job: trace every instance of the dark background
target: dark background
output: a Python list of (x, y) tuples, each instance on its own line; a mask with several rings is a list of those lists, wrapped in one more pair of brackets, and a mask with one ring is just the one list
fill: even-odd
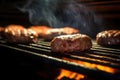
[[(39, 66), (34, 62), (28, 57), (22, 55), (14, 56), (14, 52), (15, 54), (16, 52), (15, 50), (15, 52), (10, 49), (11, 50), (7, 50), (2, 47), (0, 47), (1, 52), (0, 53), (2, 53), (2, 68), (1, 72), (3, 77), (0, 78), (3, 79), (7, 79), (7, 78), (17, 80), (21, 79), (38, 80), (42, 80), (45, 78), (41, 79), (40, 75), (36, 74), (36, 70), (37, 72), (39, 69), (39, 67), (46, 67), (44, 66), (40, 66), (44, 64), (42, 63), (40, 63)], [(106, 26), (105, 30), (106, 29), (120, 29), (120, 0), (87, 0), (76, 0), (79, 2), (87, 6), (92, 10), (95, 11), (96, 15), (103, 18), (103, 26)], [(2, 26), (4, 27), (10, 24), (16, 24), (25, 25), (23, 26), (28, 27), (32, 25), (29, 21), (28, 14), (26, 13), (24, 13), (17, 9), (16, 5), (18, 4), (21, 5), (25, 3), (25, 0), (0, 0), (0, 26)], [(42, 69), (45, 70), (47, 69), (45, 68), (41, 68), (40, 72)], [(18, 54), (21, 54), (21, 52), (17, 52)], [(13, 53), (13, 54), (12, 56), (11, 53)], [(48, 72), (53, 72), (51, 71), (50, 71)], [(3, 52), (4, 49), (4, 54)], [(37, 65), (37, 69), (36, 66)], [(48, 80), (50, 80), (49, 78)]]
[[(118, 0), (76, 0), (82, 4), (86, 5), (87, 7), (88, 5), (88, 8), (94, 11), (98, 17), (102, 18), (103, 19), (103, 23), (102, 25), (107, 27), (104, 29), (120, 29), (119, 26), (120, 28), (120, 1)], [(29, 25), (33, 25), (29, 22), (28, 14), (26, 13), (24, 13), (17, 9), (16, 5), (22, 5), (27, 1), (23, 0), (1, 0), (0, 3), (0, 26), (5, 26), (11, 24), (20, 24), (25, 26), (26, 27), (31, 26)]]

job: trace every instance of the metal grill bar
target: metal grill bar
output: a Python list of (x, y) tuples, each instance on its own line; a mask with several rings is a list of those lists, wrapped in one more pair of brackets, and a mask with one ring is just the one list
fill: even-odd
[[(101, 60), (105, 60), (116, 63), (120, 63), (120, 59), (118, 59), (106, 56), (102, 55), (92, 54), (87, 53), (85, 54), (80, 54), (81, 56), (88, 57), (89, 56), (91, 58), (100, 59)], [(32, 46), (45, 48), (47, 49), (51, 49), (50, 48), (49, 46), (44, 46), (35, 44), (31, 44)]]
[[(116, 54), (112, 54), (111, 56), (111, 54), (106, 56), (107, 55), (101, 55), (101, 53), (98, 54), (100, 55), (88, 53), (83, 54), (85, 53), (76, 53), (80, 55), (75, 56), (77, 55), (71, 55), (73, 53), (70, 53), (70, 57), (71, 56), (70, 58), (76, 58), (76, 59), (89, 62), (97, 64), (99, 64), (111, 67), (118, 68), (120, 69), (120, 65), (119, 67), (120, 63), (119, 65), (120, 61), (119, 56), (120, 58), (120, 56)], [(49, 50), (47, 51), (50, 52), (49, 49), (50, 51), (50, 47), (49, 43), (42, 42), (44, 43), (41, 42), (37, 44), (29, 44), (35, 47), (36, 49), (36, 47), (40, 48), (44, 48)], [(108, 51), (109, 49), (108, 53), (107, 50), (105, 50), (101, 52), (105, 54), (110, 53), (111, 53), (111, 52), (109, 48)], [(114, 51), (112, 53), (115, 52), (115, 48)], [(100, 47), (98, 50), (99, 52)], [(116, 53), (120, 54), (117, 52), (116, 52)], [(115, 58), (118, 57), (117, 59)]]
[[(93, 46), (91, 50), (89, 51), (81, 52), (77, 53), (75, 52), (62, 54), (54, 53), (51, 52), (50, 43), (51, 42), (46, 42), (42, 40), (40, 40), (35, 44), (31, 43), (33, 44), (9, 44), (2, 40), (0, 42), (0, 46), (3, 46), (8, 48), (15, 49), (21, 51), (26, 52), (33, 55), (33, 56), (36, 55), (37, 57), (41, 57), (46, 61), (49, 63), (47, 60), (52, 61), (52, 63), (54, 63), (58, 65), (59, 64), (60, 64), (59, 66), (63, 67), (67, 66), (68, 69), (68, 67), (74, 71), (80, 72), (77, 70), (83, 71), (82, 73), (84, 74), (86, 74), (86, 72), (84, 73), (84, 69), (86, 71), (88, 71), (88, 73), (93, 72), (97, 72), (95, 73), (101, 74), (101, 72), (107, 75), (108, 76), (114, 76), (113, 74), (107, 73), (103, 71), (98, 70), (89, 68), (82, 65), (78, 64), (74, 62), (69, 62), (71, 61), (64, 60), (58, 56), (63, 56), (67, 58), (69, 58), (75, 60), (87, 62), (100, 65), (111, 67), (116, 69), (120, 69), (120, 49), (107, 48), (103, 47), (102, 47), (98, 45), (94, 42), (93, 41)], [(117, 76), (119, 78), (118, 80), (120, 79), (120, 78), (119, 76)], [(77, 67), (75, 68), (72, 67)], [(82, 68), (83, 70), (81, 70)]]
[(83, 56), (78, 56), (72, 55), (68, 58), (77, 59), (78, 60), (87, 62), (97, 64), (111, 67), (120, 69), (119, 63), (115, 63), (103, 60), (99, 60), (97, 57), (97, 59), (93, 58), (88, 57), (90, 56), (85, 57)]
[[(112, 49), (112, 50), (109, 48), (105, 48), (105, 50), (102, 49), (104, 49), (103, 47), (99, 47), (99, 49), (93, 49), (96, 48), (94, 43), (92, 50), (91, 48), (91, 51), (87, 52), (77, 53), (72, 53), (68, 54), (70, 53), (65, 53), (65, 55), (70, 55), (65, 57), (67, 57), (79, 60), (88, 62), (102, 65), (111, 67), (120, 69), (120, 54), (119, 49)], [(13, 45), (12, 46), (24, 49), (35, 52), (39, 53), (42, 52), (40, 53), (44, 52), (45, 54), (49, 54), (51, 53), (50, 44), (49, 42), (45, 42), (42, 40), (38, 40), (40, 41), (36, 44), (31, 44), (27, 45), (23, 44)], [(11, 45), (12, 44), (8, 45), (11, 46)]]

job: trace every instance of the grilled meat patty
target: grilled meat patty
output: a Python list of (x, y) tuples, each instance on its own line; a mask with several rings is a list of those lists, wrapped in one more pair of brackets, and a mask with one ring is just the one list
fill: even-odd
[(37, 32), (39, 37), (41, 37), (45, 39), (46, 40), (51, 41), (54, 37), (67, 34), (73, 34), (81, 32), (77, 29), (71, 27), (57, 28), (51, 28), (47, 26), (32, 26), (28, 29), (31, 29)]
[(114, 45), (120, 45), (120, 30), (104, 30), (106, 31), (99, 32), (96, 36), (96, 40), (97, 44), (105, 46)]
[(89, 50), (92, 46), (92, 42), (90, 37), (86, 35), (82, 34), (72, 34), (70, 35), (63, 35), (55, 37), (51, 42), (51, 50), (54, 52), (58, 52), (62, 53), (67, 52), (80, 52), (85, 50)]
[(51, 41), (54, 37), (62, 35), (65, 35), (79, 33), (80, 31), (79, 30), (71, 27), (66, 27), (62, 28), (53, 28), (46, 30), (47, 31), (43, 33), (45, 34), (42, 36), (45, 40)]
[(19, 25), (9, 25), (5, 28), (4, 32), (5, 38), (7, 41), (7, 42), (12, 43), (33, 43), (37, 41), (37, 36), (38, 36), (36, 32), (32, 30), (24, 28), (23, 26)]
[(31, 26), (27, 29), (30, 29), (34, 31), (38, 34), (39, 37), (42, 37), (47, 30), (52, 29), (50, 27), (46, 26)]

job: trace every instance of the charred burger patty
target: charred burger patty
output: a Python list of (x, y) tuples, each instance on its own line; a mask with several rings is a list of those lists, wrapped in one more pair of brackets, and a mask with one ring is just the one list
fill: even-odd
[(33, 43), (37, 41), (37, 36), (36, 32), (29, 29), (27, 29), (20, 25), (10, 25), (6, 27), (4, 31), (4, 35), (7, 42), (12, 43)]
[(105, 46), (104, 45), (106, 46), (111, 45), (120, 45), (120, 30), (104, 30), (106, 31), (99, 32), (96, 36), (96, 40), (97, 44)]
[(54, 52), (58, 52), (62, 53), (67, 52), (78, 52), (86, 50), (88, 50), (92, 47), (92, 43), (90, 37), (86, 35), (82, 34), (72, 34), (70, 35), (63, 35), (55, 37), (51, 42), (51, 50)]

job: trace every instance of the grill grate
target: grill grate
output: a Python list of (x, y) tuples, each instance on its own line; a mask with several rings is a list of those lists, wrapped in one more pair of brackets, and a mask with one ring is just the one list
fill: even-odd
[[(21, 51), (27, 53), (32, 56), (33, 56), (39, 60), (39, 59), (45, 62), (46, 63), (58, 66), (59, 67), (67, 69), (78, 72), (79, 73), (85, 74), (86, 75), (95, 77), (96, 76), (103, 76), (104, 79), (113, 80), (113, 79), (116, 80), (120, 80), (120, 76), (119, 76), (120, 74), (119, 73), (115, 74), (100, 70), (96, 68), (93, 68), (87, 67), (81, 64), (79, 64), (75, 62), (74, 61), (74, 60), (78, 61), (87, 62), (93, 64), (95, 64), (109, 67), (113, 68), (117, 70), (120, 70), (120, 49), (118, 48), (112, 48), (102, 47), (96, 44), (94, 40), (93, 42), (93, 46), (90, 51), (80, 52), (76, 53), (76, 52), (62, 54), (54, 53), (51, 52), (50, 43), (51, 42), (47, 42), (42, 39), (40, 39), (36, 44), (32, 43), (33, 44), (9, 44), (4, 41), (5, 40), (0, 40), (0, 46), (16, 50)], [(93, 74), (95, 75), (92, 75)]]

